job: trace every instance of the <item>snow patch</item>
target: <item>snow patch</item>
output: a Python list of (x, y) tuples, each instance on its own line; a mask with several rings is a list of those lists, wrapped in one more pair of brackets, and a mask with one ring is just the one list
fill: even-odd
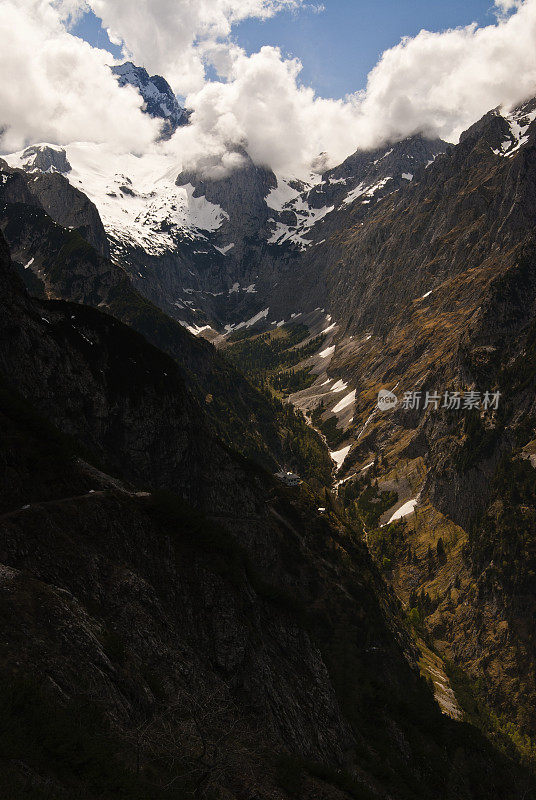
[(351, 449), (351, 445), (349, 445), (337, 451), (333, 451), (329, 453), (331, 458), (337, 466), (337, 472), (341, 469), (345, 459)]
[(331, 411), (336, 414), (342, 411), (354, 403), (356, 398), (356, 390), (353, 390), (340, 401)]
[(223, 247), (219, 247), (215, 246), (215, 249), (221, 253), (223, 255), (224, 255), (232, 249), (235, 245), (234, 243), (231, 243)]
[(335, 349), (335, 346), (330, 346), (319, 353), (320, 358), (326, 358), (330, 356), (334, 353)]
[(229, 332), (233, 330), (239, 330), (243, 328), (248, 328), (254, 325), (261, 320), (266, 318), (268, 316), (269, 308), (266, 308), (248, 320), (240, 323), (234, 326), (232, 325), (226, 325), (225, 327)]
[(331, 389), (330, 391), (333, 392), (339, 392), (345, 390), (347, 387), (347, 383), (342, 380), (338, 380)]
[[(72, 185), (84, 192), (96, 205), (114, 250), (119, 251), (123, 244), (142, 248), (149, 254), (156, 255), (175, 249), (178, 241), (206, 239), (206, 233), (218, 230), (229, 215), (219, 206), (210, 202), (203, 196), (195, 197), (195, 189), (191, 184), (176, 186), (175, 181), (179, 168), (174, 157), (162, 150), (137, 156), (131, 153), (118, 153), (108, 144), (78, 142), (63, 147), (72, 169), (66, 176)], [(21, 166), (24, 151), (5, 157), (12, 166)], [(47, 145), (57, 150), (63, 149)]]
[(386, 524), (389, 524), (409, 515), (413, 513), (417, 504), (419, 500), (419, 496), (413, 499), (408, 501), (399, 508), (390, 518)]
[[(349, 193), (343, 201), (343, 205), (349, 205), (357, 199), (362, 196), (369, 199), (373, 197), (375, 193), (385, 186), (392, 178), (389, 176), (372, 185), (367, 186), (362, 182), (353, 190)], [(362, 202), (368, 202), (367, 200)]]

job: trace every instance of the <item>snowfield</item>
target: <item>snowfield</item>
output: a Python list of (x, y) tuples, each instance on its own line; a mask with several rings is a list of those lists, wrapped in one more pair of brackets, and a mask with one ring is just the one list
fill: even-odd
[[(127, 244), (142, 247), (148, 254), (157, 255), (173, 249), (178, 240), (204, 240), (207, 233), (218, 230), (228, 215), (220, 206), (210, 203), (204, 196), (194, 197), (194, 187), (190, 184), (181, 187), (174, 184), (181, 169), (175, 159), (162, 150), (138, 156), (131, 153), (116, 153), (108, 145), (78, 142), (64, 147), (67, 159), (73, 169), (64, 175), (73, 186), (83, 191), (95, 204), (112, 243)], [(5, 157), (11, 166), (31, 168), (24, 150)]]
[(333, 413), (338, 413), (342, 411), (354, 403), (356, 399), (356, 390), (353, 390), (347, 395), (332, 409)]

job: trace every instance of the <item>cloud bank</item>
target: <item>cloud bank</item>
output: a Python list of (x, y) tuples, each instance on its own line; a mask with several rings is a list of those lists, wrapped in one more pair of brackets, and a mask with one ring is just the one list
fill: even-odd
[[(282, 56), (277, 48), (265, 47), (250, 57), (230, 39), (233, 24), (248, 17), (267, 18), (282, 11), (316, 8), (305, 0), (137, 0), (136, 4), (128, 0), (0, 0), (0, 33), (4, 46), (0, 59), (4, 80), (0, 88), (0, 124), (8, 127), (2, 141), (4, 150), (32, 141), (47, 139), (59, 143), (77, 140), (108, 141), (131, 150), (147, 148), (154, 134), (154, 124), (139, 112), (140, 98), (133, 90), (119, 89), (106, 67), (112, 57), (69, 34), (67, 22), (90, 7), (134, 61), (170, 79), (176, 91), (186, 94), (188, 107), (194, 110), (190, 127), (179, 130), (166, 146), (185, 167), (211, 155), (228, 167), (236, 163), (236, 156), (228, 156), (229, 148), (244, 147), (255, 162), (283, 173), (305, 174), (321, 153), (326, 153), (327, 162), (334, 165), (359, 148), (372, 148), (419, 132), (456, 142), (460, 133), (491, 108), (514, 105), (536, 94), (536, 0), (495, 0), (496, 23), (480, 28), (476, 24), (439, 33), (424, 31), (386, 51), (368, 77), (366, 89), (342, 100), (319, 99), (311, 88), (300, 85), (300, 62)], [(219, 74), (219, 80), (206, 80), (205, 65), (211, 64)]]

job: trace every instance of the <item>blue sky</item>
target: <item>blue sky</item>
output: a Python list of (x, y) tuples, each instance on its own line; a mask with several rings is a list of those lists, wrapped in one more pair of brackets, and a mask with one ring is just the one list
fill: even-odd
[[(398, 43), (403, 36), (414, 36), (423, 28), (437, 32), (450, 27), (464, 26), (474, 21), (483, 26), (495, 22), (491, 0), (323, 0), (324, 10), (321, 14), (305, 10), (298, 13), (284, 12), (266, 21), (248, 20), (233, 28), (233, 39), (250, 53), (255, 52), (265, 44), (279, 46), (284, 55), (297, 57), (303, 62), (302, 83), (313, 87), (321, 96), (338, 98), (365, 87), (367, 75), (384, 50)], [(87, 14), (73, 31), (94, 45), (106, 47), (115, 55), (119, 55), (119, 49), (111, 45), (105, 32), (93, 15)]]

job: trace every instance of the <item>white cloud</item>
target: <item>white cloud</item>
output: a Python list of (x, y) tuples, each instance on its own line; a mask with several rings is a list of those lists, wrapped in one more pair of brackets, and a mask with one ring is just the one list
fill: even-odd
[[(472, 25), (439, 33), (424, 31), (386, 51), (368, 77), (367, 89), (343, 100), (323, 99), (299, 83), (300, 62), (283, 58), (277, 48), (265, 47), (250, 57), (230, 39), (233, 24), (248, 17), (267, 18), (282, 10), (318, 9), (318, 5), (305, 0), (61, 0), (0, 0), (1, 67), (4, 78), (0, 87), (0, 124), (10, 125), (3, 147), (20, 146), (21, 141), (51, 140), (65, 143), (77, 139), (108, 140), (117, 146), (134, 149), (148, 144), (156, 127), (138, 112), (140, 97), (131, 89), (118, 89), (106, 66), (112, 58), (70, 35), (59, 21), (59, 15), (68, 22), (90, 6), (115, 38), (122, 41), (136, 63), (165, 76), (179, 92), (187, 93), (187, 105), (194, 110), (191, 126), (179, 130), (166, 147), (185, 165), (202, 161), (214, 175), (237, 164), (240, 158), (228, 150), (245, 147), (255, 162), (286, 173), (305, 173), (319, 153), (326, 151), (328, 163), (335, 164), (359, 148), (373, 147), (420, 132), (455, 142), (462, 131), (494, 106), (516, 104), (536, 93), (536, 0), (495, 0), (497, 22), (482, 28)], [(206, 81), (205, 63), (214, 64), (222, 80)]]
[[(474, 25), (438, 33), (423, 31), (385, 52), (369, 75), (366, 90), (342, 101), (317, 98), (312, 90), (299, 85), (300, 63), (295, 60), (284, 60), (276, 48), (266, 47), (249, 58), (240, 48), (221, 45), (212, 52), (225, 81), (206, 83), (201, 90), (188, 96), (187, 103), (194, 111), (192, 128), (177, 133), (173, 144), (195, 158), (195, 148), (188, 145), (196, 139), (216, 152), (226, 143), (244, 144), (255, 162), (283, 172), (304, 173), (319, 153), (327, 151), (329, 164), (338, 163), (357, 149), (372, 148), (419, 132), (454, 142), (464, 130), (489, 110), (499, 105), (512, 106), (536, 93), (536, 0), (526, 0), (509, 16), (483, 28)], [(509, 0), (502, 0), (502, 10), (506, 10)]]
[(514, 9), (519, 8), (522, 4), (522, 0), (495, 0), (494, 4), (497, 8), (499, 14), (507, 14)]
[[(89, 5), (116, 41), (122, 39), (135, 62), (142, 63), (149, 71), (164, 74), (177, 92), (183, 95), (200, 89), (204, 82), (204, 50), (220, 40), (229, 37), (233, 24), (249, 18), (266, 19), (284, 10), (296, 10), (304, 5), (305, 0), (134, 0), (80, 0), (80, 4)], [(77, 0), (66, 0), (69, 6), (75, 4)]]
[(140, 97), (133, 89), (126, 92), (119, 88), (107, 65), (111, 60), (109, 53), (91, 47), (67, 32), (54, 9), (44, 0), (0, 0), (0, 73), (2, 77), (0, 88), (0, 129), (4, 129), (1, 142), (4, 152), (15, 150), (35, 141), (63, 143), (75, 140), (114, 141), (129, 149), (140, 150), (147, 147), (158, 129), (154, 122), (140, 111)]
[(194, 110), (191, 127), (178, 130), (169, 145), (184, 154), (186, 151), (194, 162), (197, 158), (196, 143), (205, 151), (219, 153), (227, 144), (244, 146), (255, 163), (268, 166), (277, 171), (295, 173), (309, 171), (311, 163), (322, 150), (329, 148), (329, 152), (343, 157), (356, 149), (355, 126), (357, 115), (356, 102), (329, 100), (316, 98), (312, 89), (297, 85), (297, 81), (301, 66), (298, 60), (284, 60), (277, 48), (263, 47), (260, 52), (249, 57), (236, 47), (224, 66), (228, 82), (209, 82), (200, 91), (187, 97), (187, 105)]
[[(524, 0), (510, 16), (482, 29), (474, 25), (438, 33), (422, 31), (414, 38), (404, 40), (397, 46), (385, 52), (379, 62), (369, 75), (367, 87), (360, 104), (359, 140), (362, 144), (373, 143), (385, 137), (395, 139), (420, 131), (456, 142), (461, 132), (488, 111), (499, 105), (510, 106), (536, 94), (536, 0)], [(502, 11), (513, 5), (507, 0), (501, 0)]]

